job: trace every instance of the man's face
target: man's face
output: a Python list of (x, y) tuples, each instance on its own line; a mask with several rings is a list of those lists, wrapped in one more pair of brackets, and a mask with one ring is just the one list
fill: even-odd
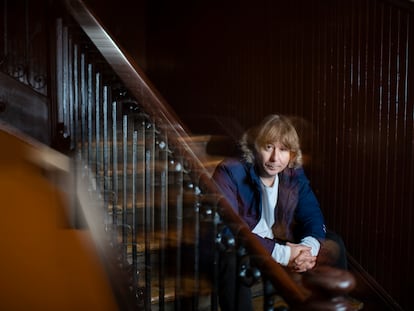
[(269, 143), (262, 147), (258, 150), (257, 159), (257, 164), (259, 168), (261, 177), (266, 178), (275, 177), (279, 173), (285, 169), (289, 163), (291, 154), (290, 155), (290, 150), (278, 142)]

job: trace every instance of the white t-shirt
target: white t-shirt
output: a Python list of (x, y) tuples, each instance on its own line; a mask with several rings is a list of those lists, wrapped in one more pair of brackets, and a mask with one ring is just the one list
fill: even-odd
[[(265, 185), (261, 182), (262, 198), (262, 212), (261, 217), (258, 223), (255, 227), (252, 232), (260, 236), (260, 237), (272, 239), (274, 238), (272, 227), (275, 221), (274, 218), (274, 210), (277, 204), (279, 180), (278, 175), (276, 175), (275, 181), (271, 187)], [(289, 246), (283, 245), (276, 243), (271, 255), (279, 264), (286, 266), (289, 262), (291, 251)], [(307, 236), (301, 240), (301, 244), (311, 247), (311, 253), (314, 257), (318, 254), (320, 247), (319, 241), (313, 237)]]

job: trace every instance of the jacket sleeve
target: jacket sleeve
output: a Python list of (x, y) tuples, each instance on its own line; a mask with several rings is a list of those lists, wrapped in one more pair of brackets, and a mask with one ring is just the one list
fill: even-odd
[[(215, 170), (212, 177), (222, 194), (228, 201), (231, 205), (234, 211), (240, 216), (239, 210), (239, 206), (237, 181), (237, 176), (237, 172), (231, 169), (232, 163), (224, 162), (226, 163), (220, 163)], [(262, 246), (271, 254), (274, 248), (276, 243), (272, 239), (263, 238), (255, 234), (255, 235)], [(229, 228), (225, 228), (222, 234), (231, 234)]]
[(295, 220), (297, 223), (295, 234), (297, 238), (301, 239), (307, 236), (311, 236), (319, 240), (323, 240), (325, 238), (326, 230), (323, 215), (318, 201), (312, 189), (311, 189), (309, 181), (304, 172), (303, 168), (295, 169), (295, 175), (298, 181), (299, 195), (298, 205), (295, 214)]

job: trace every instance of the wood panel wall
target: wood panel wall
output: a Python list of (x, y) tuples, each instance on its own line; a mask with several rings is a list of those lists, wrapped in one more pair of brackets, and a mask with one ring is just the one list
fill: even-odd
[[(296, 116), (303, 126), (303, 144), (311, 159), (307, 164), (307, 170), (326, 217), (328, 226), (341, 234), (351, 255), (402, 307), (408, 308), (410, 299), (408, 288), (414, 285), (414, 269), (411, 263), (414, 258), (414, 213), (414, 141), (413, 130), (414, 48), (413, 7), (409, 1), (353, 0), (275, 1), (262, 0), (258, 1), (183, 1), (170, 4), (166, 1), (156, 1), (150, 9), (147, 39), (148, 73), (161, 92), (183, 118), (199, 115), (230, 118), (238, 122), (244, 128), (256, 123), (268, 113), (280, 113)], [(201, 124), (191, 124), (195, 132)]]

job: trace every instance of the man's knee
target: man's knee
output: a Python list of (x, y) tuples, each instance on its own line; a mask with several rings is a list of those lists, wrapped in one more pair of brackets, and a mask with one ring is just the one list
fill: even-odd
[(327, 231), (326, 238), (324, 242), (322, 242), (318, 257), (318, 265), (328, 265), (336, 267), (342, 269), (348, 269), (347, 265), (346, 250), (345, 245), (341, 237), (337, 234), (331, 231)]

